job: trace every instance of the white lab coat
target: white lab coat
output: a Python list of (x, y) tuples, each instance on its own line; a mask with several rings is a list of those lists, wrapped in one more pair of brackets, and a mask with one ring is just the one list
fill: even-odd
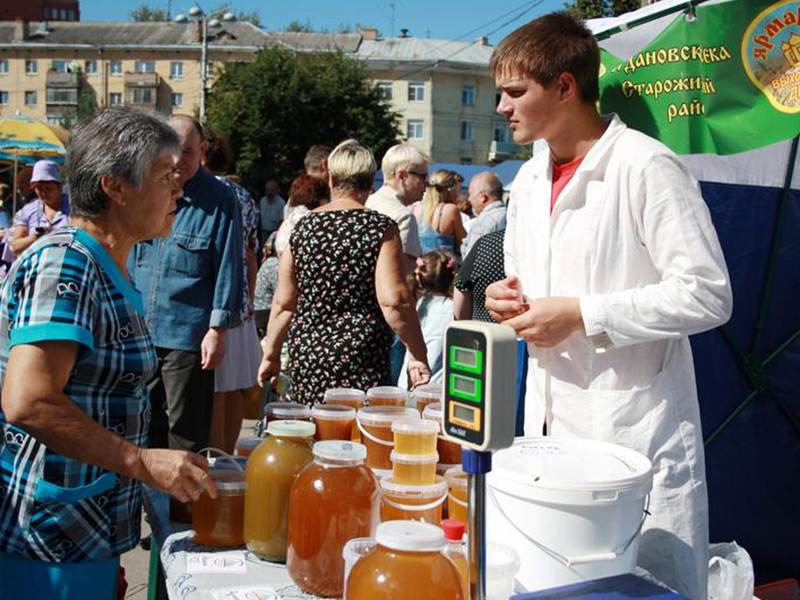
[(591, 149), (550, 213), (551, 173), (549, 150), (541, 153), (523, 165), (512, 187), (505, 241), (506, 274), (519, 276), (526, 297), (579, 297), (586, 331), (576, 332), (552, 350), (529, 345), (530, 359), (527, 383), (525, 435), (540, 435), (546, 419), (549, 434), (609, 441), (630, 447), (648, 456), (654, 464), (654, 486), (640, 547), (639, 564), (659, 579), (690, 598), (705, 600), (708, 553), (708, 512), (701, 427), (689, 335), (718, 326), (728, 319), (733, 305), (728, 275), (719, 242), (697, 183), (679, 158), (662, 144), (629, 128), (614, 114), (604, 135)]

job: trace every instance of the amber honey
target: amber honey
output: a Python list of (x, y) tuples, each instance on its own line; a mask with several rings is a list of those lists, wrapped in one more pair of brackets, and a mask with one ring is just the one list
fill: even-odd
[(288, 531), (287, 569), (294, 582), (306, 592), (322, 597), (340, 597), (343, 592), (344, 562), (343, 549), (347, 542), (353, 538), (373, 536), (380, 521), (380, 489), (377, 479), (365, 465), (366, 451), (363, 445), (350, 442), (324, 441), (316, 444), (314, 448), (315, 460), (299, 474), (291, 489)]
[(264, 438), (252, 437), (254, 438), (242, 438), (237, 441), (235, 447), (235, 455), (239, 457), (245, 458), (249, 457), (257, 446), (264, 441)]
[(392, 473), (394, 481), (399, 484), (414, 485), (433, 485), (436, 481), (436, 467), (438, 456), (435, 452), (429, 455), (400, 454), (396, 450), (391, 453), (391, 459), (393, 467)]
[(350, 388), (332, 388), (325, 391), (323, 398), (324, 405), (339, 405), (348, 406), (358, 410), (366, 405), (367, 395), (361, 390)]
[(447, 471), (444, 476), (449, 488), (447, 506), (449, 518), (468, 523), (468, 484), (467, 475), (460, 466), (455, 466)]
[(380, 480), (382, 497), (381, 512), (381, 521), (406, 520), (423, 521), (430, 524), (439, 525), (442, 519), (442, 507), (447, 496), (447, 484), (442, 477), (437, 477), (434, 485), (424, 485), (420, 486), (400, 484), (394, 481), (392, 477), (387, 477)]
[(387, 470), (392, 468), (390, 457), (394, 444), (394, 439), (392, 429), (392, 423), (396, 420), (415, 415), (416, 411), (412, 408), (396, 406), (381, 406), (375, 407), (371, 406), (360, 410), (357, 414), (357, 424), (361, 434), (362, 441), (367, 449), (367, 458), (366, 465), (374, 469)]
[(408, 398), (408, 392), (401, 388), (394, 386), (380, 386), (371, 388), (367, 392), (367, 397), (369, 406), (406, 406)]
[(247, 488), (245, 499), (244, 541), (250, 551), (267, 560), (282, 562), (286, 557), (286, 536), (288, 521), (289, 498), (292, 484), (300, 471), (313, 460), (312, 448), (315, 425), (307, 422), (278, 420), (268, 424), (268, 437), (264, 443), (258, 446), (249, 458), (246, 471)]
[(378, 545), (354, 565), (348, 577), (346, 594), (347, 600), (465, 600), (461, 581), (457, 568), (441, 551), (444, 545), (443, 533), (425, 524), (401, 521), (390, 523), (382, 523), (377, 532)]
[(353, 431), (356, 415), (356, 409), (342, 405), (317, 405), (312, 408), (311, 415), (316, 426), (315, 441), (334, 440), (352, 440)]
[(462, 460), (461, 450), (461, 446), (444, 438), (441, 434), (441, 429), (443, 421), (442, 414), (443, 416), (441, 402), (427, 405), (423, 413), (423, 418), (439, 423), (440, 429), (440, 433), (437, 440), (437, 451), (439, 455), (440, 464), (461, 464)]
[(218, 547), (242, 546), (244, 542), (243, 530), (244, 520), (245, 484), (244, 473), (239, 472), (211, 473), (218, 491), (217, 499), (213, 499), (205, 492), (192, 504), (192, 520), (194, 531), (194, 541), (199, 544)]
[(422, 415), (426, 406), (434, 403), (441, 402), (442, 396), (442, 388), (440, 384), (425, 384), (414, 389), (411, 395), (413, 401), (421, 415)]

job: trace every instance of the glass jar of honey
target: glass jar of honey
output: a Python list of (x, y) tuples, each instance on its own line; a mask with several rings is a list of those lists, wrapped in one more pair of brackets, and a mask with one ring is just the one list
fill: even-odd
[(441, 402), (442, 398), (442, 388), (441, 384), (425, 384), (414, 389), (411, 394), (412, 400), (421, 416), (426, 406), (433, 403)]
[(367, 397), (369, 406), (406, 406), (409, 395), (407, 391), (402, 388), (395, 386), (380, 386), (367, 389)]
[(380, 489), (378, 481), (369, 468), (365, 466), (366, 448), (357, 442), (333, 441), (320, 441), (313, 446), (314, 461), (302, 470), (291, 488), (288, 529), (287, 569), (293, 581), (306, 592), (322, 597), (341, 597), (343, 590), (344, 568), (343, 548), (353, 538), (373, 536), (380, 521)]
[(194, 532), (194, 542), (203, 545), (217, 547), (241, 546), (244, 542), (243, 532), (246, 479), (245, 473), (235, 459), (216, 449), (208, 449), (220, 456), (209, 460), (212, 464), (209, 469), (209, 474), (217, 487), (217, 498), (213, 499), (204, 491), (192, 506), (191, 515)]
[(356, 562), (348, 576), (346, 594), (347, 600), (465, 600), (460, 576), (456, 567), (441, 551), (447, 544), (440, 527), (424, 523), (409, 521), (384, 522), (378, 527), (376, 535), (377, 544), (371, 552)]
[(356, 415), (356, 410), (352, 407), (341, 405), (337, 405), (320, 404), (314, 406), (311, 410), (312, 419), (316, 426), (315, 440), (319, 441), (328, 440), (352, 440), (352, 436)]
[(437, 451), (439, 455), (439, 461), (443, 464), (460, 465), (462, 461), (461, 450), (461, 446), (448, 440), (444, 439), (441, 433), (443, 425), (443, 411), (441, 403), (435, 403), (427, 405), (423, 412), (423, 418), (438, 422), (440, 429), (437, 444)]
[(244, 541), (250, 551), (267, 560), (282, 562), (286, 559), (286, 537), (291, 486), (300, 471), (313, 460), (312, 448), (315, 424), (305, 421), (278, 420), (268, 423), (268, 438), (253, 451), (248, 461), (246, 471), (247, 490), (245, 497)]
[(342, 405), (351, 407), (357, 410), (365, 406), (367, 397), (364, 391), (353, 388), (332, 388), (324, 391), (323, 402), (327, 405)]
[(362, 441), (367, 448), (367, 465), (373, 469), (388, 470), (392, 468), (390, 457), (394, 444), (394, 435), (392, 431), (392, 423), (401, 418), (415, 416), (417, 411), (413, 408), (400, 406), (371, 406), (359, 410), (357, 414), (357, 425), (360, 432)]

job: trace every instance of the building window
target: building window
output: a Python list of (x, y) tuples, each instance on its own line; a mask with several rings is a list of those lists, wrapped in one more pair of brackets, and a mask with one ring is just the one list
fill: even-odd
[(379, 82), (376, 87), (377, 89), (379, 98), (385, 100), (392, 100), (393, 95), (392, 84), (391, 82)]
[(183, 62), (179, 61), (174, 61), (170, 63), (170, 79), (183, 79)]
[(170, 106), (174, 108), (183, 107), (183, 93), (172, 93), (170, 96)]
[(493, 138), (495, 142), (502, 143), (509, 143), (509, 129), (507, 124), (504, 123), (494, 124), (494, 133)]
[(60, 12), (61, 20), (67, 20), (67, 15), (68, 17), (67, 10), (65, 9), (60, 9)]
[(85, 60), (84, 70), (87, 75), (93, 75), (97, 74), (97, 60)]
[(67, 20), (72, 21), (76, 20), (75, 19), (75, 11), (70, 9), (71, 10), (67, 10)]
[(122, 105), (122, 93), (115, 93), (113, 92), (109, 94), (109, 106), (115, 106)]
[(61, 125), (62, 123), (62, 116), (60, 115), (46, 115), (46, 121), (48, 124), (55, 125)]
[(475, 102), (475, 86), (471, 84), (467, 85), (462, 85), (461, 100), (462, 105), (470, 106), (474, 106)]
[(123, 66), (121, 60), (111, 60), (109, 64), (109, 71), (110, 75), (122, 75), (123, 71)]
[(25, 106), (33, 106), (37, 105), (38, 101), (38, 96), (36, 91), (25, 91)]
[(412, 102), (420, 102), (424, 101), (424, 82), (409, 82), (408, 87), (408, 100)]
[(461, 121), (460, 132), (460, 139), (465, 141), (469, 141), (473, 140), (473, 123), (470, 121)]
[(137, 60), (134, 67), (135, 72), (141, 73), (148, 72), (155, 72), (155, 61), (151, 61)]
[(424, 134), (424, 125), (422, 120), (407, 120), (407, 139), (422, 139)]
[(63, 60), (53, 60), (51, 63), (51, 71), (59, 73), (67, 73), (68, 69), (69, 61)]
[(38, 64), (36, 59), (26, 59), (25, 62), (25, 73), (29, 75), (38, 73)]
[(9, 72), (9, 63), (8, 59), (0, 59), (0, 75), (8, 74)]
[(47, 103), (58, 104), (68, 103), (73, 104), (77, 104), (78, 98), (78, 93), (77, 89), (46, 88), (46, 99)]
[(9, 103), (9, 92), (7, 91), (0, 91), (0, 105), (3, 106), (7, 106)]
[(133, 89), (133, 104), (152, 104), (152, 94), (153, 90), (149, 88), (143, 89)]
[(461, 157), (460, 160), (460, 164), (467, 165), (472, 164), (472, 157)]

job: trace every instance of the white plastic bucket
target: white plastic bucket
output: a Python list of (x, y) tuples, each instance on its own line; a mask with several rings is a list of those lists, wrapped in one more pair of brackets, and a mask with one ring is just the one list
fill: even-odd
[(511, 448), (496, 453), (493, 457), (493, 470), (487, 475), (487, 529), (490, 541), (499, 541), (515, 548), (522, 560), (518, 581), (528, 592), (588, 580), (632, 572), (636, 563), (639, 539), (647, 498), (652, 486), (652, 465), (646, 457), (632, 450), (609, 443), (576, 439), (558, 439), (540, 437), (518, 439)]

